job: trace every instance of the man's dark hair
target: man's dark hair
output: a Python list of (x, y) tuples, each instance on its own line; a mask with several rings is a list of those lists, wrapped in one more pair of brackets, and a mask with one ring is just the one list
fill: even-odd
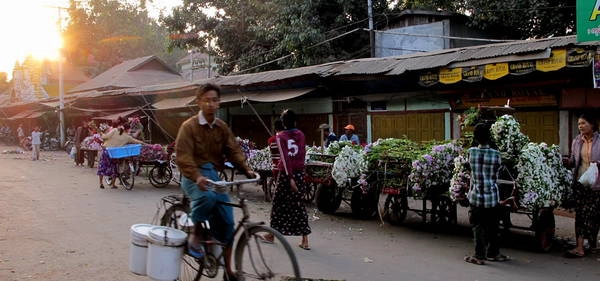
[(296, 128), (296, 115), (294, 111), (290, 109), (285, 109), (281, 115), (281, 119), (285, 128), (289, 130), (290, 129)]
[(598, 130), (598, 126), (597, 121), (594, 117), (594, 116), (588, 113), (583, 113), (585, 114), (582, 114), (577, 118), (582, 119), (591, 124), (592, 128), (593, 133), (594, 132)]
[(202, 85), (197, 91), (196, 97), (199, 101), (205, 93), (211, 91), (211, 90), (216, 92), (218, 97), (220, 98), (221, 94), (221, 90), (219, 86), (216, 85), (211, 83), (207, 83), (207, 84)]
[(274, 123), (274, 127), (275, 131), (281, 131), (285, 130), (285, 128), (283, 124), (283, 121), (280, 119), (276, 119)]
[(475, 127), (473, 132), (474, 138), (477, 143), (481, 145), (489, 145), (491, 141), (490, 126), (489, 124), (482, 123), (478, 123)]

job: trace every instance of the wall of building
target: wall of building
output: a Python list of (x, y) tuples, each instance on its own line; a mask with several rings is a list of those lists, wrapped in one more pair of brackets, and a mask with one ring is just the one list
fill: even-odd
[[(401, 35), (386, 33), (375, 33), (375, 53), (376, 57), (384, 57), (438, 50), (449, 48), (450, 44), (448, 39), (432, 37), (420, 37)], [(409, 34), (415, 34), (438, 35), (448, 36), (450, 31), (450, 21), (448, 20), (441, 21), (427, 24), (404, 27), (386, 30), (390, 32)]]

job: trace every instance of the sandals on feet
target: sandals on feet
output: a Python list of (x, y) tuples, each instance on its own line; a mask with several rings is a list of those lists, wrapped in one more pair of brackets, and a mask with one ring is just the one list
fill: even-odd
[(485, 261), (474, 256), (466, 256), (464, 259), (465, 262), (474, 264), (479, 265), (484, 265), (485, 263)]
[(578, 252), (574, 249), (566, 252), (565, 252), (564, 256), (568, 258), (581, 258), (585, 256), (585, 254), (582, 254)]
[(298, 245), (298, 246), (303, 249), (305, 250), (309, 250), (311, 249), (310, 246), (301, 244)]
[(489, 261), (500, 262), (509, 261), (510, 259), (510, 257), (502, 254), (499, 254), (494, 257), (487, 257), (486, 259)]
[(105, 188), (102, 183), (99, 187), (100, 189), (104, 189)]

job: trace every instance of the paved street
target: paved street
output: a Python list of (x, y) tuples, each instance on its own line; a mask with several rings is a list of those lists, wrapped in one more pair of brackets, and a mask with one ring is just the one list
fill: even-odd
[[(144, 178), (138, 181), (132, 191), (99, 189), (95, 169), (75, 167), (65, 152), (42, 152), (42, 161), (32, 162), (27, 154), (0, 154), (0, 240), (0, 280), (149, 280), (148, 277), (136, 276), (128, 271), (129, 239), (129, 228), (132, 224), (152, 222), (160, 197), (180, 192), (175, 185), (162, 189), (153, 188)], [(591, 255), (582, 259), (572, 260), (561, 257), (562, 249), (558, 247), (549, 253), (538, 253), (533, 250), (532, 233), (515, 231), (505, 242), (504, 252), (514, 259), (505, 263), (490, 263), (484, 266), (475, 266), (462, 261), (463, 256), (470, 253), (473, 247), (464, 208), (459, 207), (460, 218), (458, 228), (440, 230), (421, 225), (418, 217), (410, 213), (407, 224), (401, 226), (379, 225), (377, 220), (354, 220), (348, 214), (350, 209), (344, 205), (335, 217), (314, 212), (314, 206), (309, 207), (313, 232), (310, 238), (312, 249), (308, 252), (294, 246), (304, 277), (359, 281), (404, 280), (585, 280), (600, 280), (600, 254)], [(254, 219), (267, 219), (269, 205), (263, 202), (260, 190), (254, 186), (247, 186), (242, 194), (250, 200)], [(558, 236), (573, 237), (573, 219), (557, 216)], [(292, 245), (298, 244), (299, 237), (287, 237)], [(517, 221), (526, 223), (527, 219), (520, 217)], [(14, 148), (0, 147), (0, 151)]]

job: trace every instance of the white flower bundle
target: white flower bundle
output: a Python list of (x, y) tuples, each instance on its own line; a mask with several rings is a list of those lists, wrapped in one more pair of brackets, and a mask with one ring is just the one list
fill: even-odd
[(519, 154), (522, 148), (529, 142), (529, 138), (521, 132), (519, 123), (512, 115), (503, 115), (497, 119), (497, 120), (491, 127), (491, 135), (493, 140), (498, 147), (498, 150), (501, 154), (503, 162), (516, 163)]
[(549, 147), (545, 142), (540, 144), (530, 143), (522, 149), (518, 159), (517, 167), (518, 175), (516, 180), (519, 187), (520, 199), (520, 204), (525, 207), (531, 210), (546, 207), (553, 207), (560, 204), (565, 188), (567, 188), (571, 180), (571, 173), (562, 164), (561, 156), (558, 148), (555, 144)]
[(272, 164), (271, 155), (269, 147), (259, 150), (254, 149), (249, 151), (249, 156), (247, 160), (248, 164), (253, 170), (258, 171), (270, 171), (272, 168)]
[(338, 186), (346, 186), (348, 178), (352, 178), (359, 177), (363, 173), (367, 172), (367, 163), (364, 151), (358, 151), (350, 146), (344, 146), (338, 156), (337, 156), (333, 165), (332, 176)]

